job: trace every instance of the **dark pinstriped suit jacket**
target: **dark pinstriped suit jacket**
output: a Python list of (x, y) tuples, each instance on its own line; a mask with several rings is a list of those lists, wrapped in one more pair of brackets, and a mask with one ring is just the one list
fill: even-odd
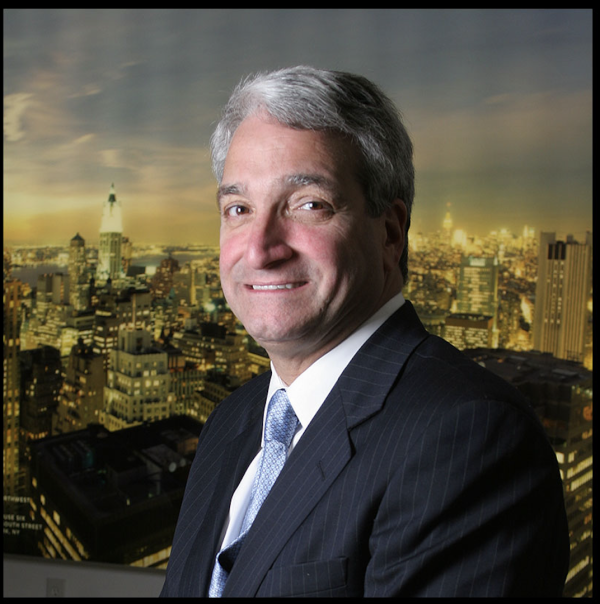
[[(255, 521), (229, 577), (224, 596), (560, 596), (568, 565), (568, 538), (561, 483), (554, 454), (535, 415), (512, 387), (470, 360), (444, 341), (426, 333), (409, 301), (378, 330), (354, 357), (290, 456)], [(270, 374), (263, 374), (235, 392), (217, 408), (204, 427), (181, 510), (162, 596), (206, 596), (220, 535), (227, 516), (231, 496), (260, 446), (263, 411)]]

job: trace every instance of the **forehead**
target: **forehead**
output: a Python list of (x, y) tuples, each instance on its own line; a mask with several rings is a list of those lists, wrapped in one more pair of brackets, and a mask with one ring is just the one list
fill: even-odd
[[(275, 179), (277, 184), (282, 188), (296, 188), (313, 186), (325, 190), (335, 192), (335, 182), (329, 178), (321, 174), (296, 172), (283, 175)], [(218, 198), (229, 195), (244, 195), (246, 192), (246, 187), (243, 182), (233, 182), (235, 183), (221, 185), (218, 189)]]
[[(349, 138), (333, 131), (293, 128), (283, 124), (271, 117), (264, 114), (251, 115), (243, 120), (234, 133), (226, 158), (225, 165), (239, 159), (256, 150), (267, 152), (286, 153), (279, 159), (302, 159), (305, 154), (310, 158), (320, 159), (325, 158), (329, 161), (343, 160), (347, 161), (356, 156), (357, 150)], [(262, 159), (261, 155), (253, 159)]]
[(267, 177), (271, 180), (278, 180), (281, 184), (301, 186), (314, 185), (324, 187), (330, 186), (338, 179), (346, 180), (355, 175), (359, 156), (358, 150), (348, 137), (328, 131), (303, 130), (289, 127), (265, 116), (250, 116), (243, 121), (235, 132), (226, 157), (220, 190), (233, 192), (232, 187), (241, 188), (246, 180), (251, 181)]

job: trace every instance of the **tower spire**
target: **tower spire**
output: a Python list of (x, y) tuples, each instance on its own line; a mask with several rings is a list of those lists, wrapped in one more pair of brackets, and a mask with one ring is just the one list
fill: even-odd
[(122, 226), (121, 203), (117, 201), (114, 185), (114, 182), (110, 188), (108, 199), (104, 202), (100, 230), (100, 243), (98, 255), (97, 277), (102, 281), (109, 279), (116, 279), (120, 278), (122, 271), (121, 249), (122, 243)]

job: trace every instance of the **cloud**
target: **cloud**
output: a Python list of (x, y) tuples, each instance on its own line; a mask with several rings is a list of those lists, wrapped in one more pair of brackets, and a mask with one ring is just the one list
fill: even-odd
[(8, 95), (4, 97), (4, 133), (5, 139), (9, 142), (17, 142), (25, 137), (25, 132), (23, 129), (23, 116), (27, 108), (30, 106), (33, 95), (26, 93), (18, 93)]
[(97, 83), (87, 83), (75, 92), (69, 95), (68, 94), (68, 98), (77, 98), (81, 97), (92, 96), (102, 93), (102, 87)]
[(500, 94), (484, 98), (481, 103), (466, 107), (447, 109), (436, 107), (432, 110), (416, 109), (411, 120), (414, 127), (412, 131), (416, 150), (416, 162), (421, 170), (468, 172), (507, 170), (522, 171), (548, 170), (586, 168), (591, 166), (592, 90), (565, 91), (560, 89), (527, 94)]
[(121, 169), (129, 167), (125, 161), (122, 154), (121, 150), (117, 149), (104, 149), (99, 152), (102, 166), (110, 168), (117, 168)]
[(83, 135), (74, 140), (73, 143), (75, 145), (80, 145), (88, 142), (94, 139), (96, 135), (92, 133), (88, 133), (88, 134)]
[(120, 64), (109, 69), (105, 69), (101, 68), (98, 75), (99, 81), (88, 82), (80, 85), (76, 82), (71, 82), (71, 86), (76, 88), (75, 91), (67, 95), (67, 98), (74, 99), (84, 97), (94, 96), (105, 92), (106, 85), (113, 81), (117, 81), (126, 78), (130, 69), (140, 64), (140, 61), (128, 61)]

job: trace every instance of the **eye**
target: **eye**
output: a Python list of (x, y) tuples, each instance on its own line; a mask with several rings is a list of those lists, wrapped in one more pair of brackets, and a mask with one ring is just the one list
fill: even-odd
[(239, 204), (232, 204), (224, 208), (223, 212), (223, 216), (228, 217), (232, 217), (230, 218), (241, 216), (245, 214), (249, 213), (250, 210), (245, 205)]
[(309, 224), (322, 223), (327, 221), (333, 217), (335, 213), (333, 205), (330, 203), (325, 201), (310, 199), (312, 200), (300, 200), (297, 204), (293, 206), (289, 216), (294, 220), (302, 223)]
[(300, 207), (300, 209), (312, 211), (317, 211), (322, 210), (331, 211), (331, 206), (324, 202), (313, 200), (303, 203)]

